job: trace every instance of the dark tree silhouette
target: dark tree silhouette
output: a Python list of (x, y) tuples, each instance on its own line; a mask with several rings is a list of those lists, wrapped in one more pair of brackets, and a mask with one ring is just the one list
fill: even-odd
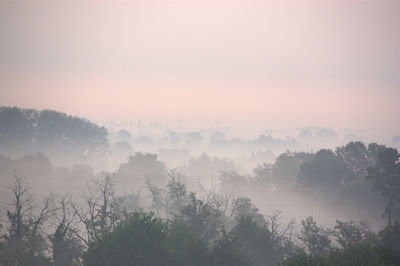
[(392, 223), (393, 211), (397, 211), (399, 209), (400, 201), (400, 163), (399, 161), (400, 155), (396, 149), (390, 148), (386, 148), (386, 149), (377, 153), (376, 158), (376, 164), (372, 167), (367, 170), (367, 179), (373, 183), (373, 188), (379, 191), (385, 200), (385, 213), (388, 219), (388, 225), (390, 226)]

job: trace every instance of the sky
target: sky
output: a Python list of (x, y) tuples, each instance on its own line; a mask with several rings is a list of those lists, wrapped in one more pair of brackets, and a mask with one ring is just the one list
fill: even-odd
[(291, 128), (309, 126), (336, 128), (359, 128), (390, 136), (400, 134), (400, 0), (213, 0), (194, 1), (186, 0), (80, 0), (0, 0), (0, 105), (56, 110), (97, 120), (155, 120), (161, 122), (182, 121), (184, 125), (202, 127), (219, 122), (234, 127), (275, 128)]

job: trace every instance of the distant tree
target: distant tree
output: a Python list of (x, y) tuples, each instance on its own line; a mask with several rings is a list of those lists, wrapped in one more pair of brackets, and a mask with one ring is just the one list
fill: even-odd
[(153, 184), (148, 180), (146, 180), (146, 187), (149, 191), (152, 199), (151, 207), (150, 208), (159, 216), (166, 214), (163, 216), (168, 217), (169, 215), (169, 199), (166, 192), (162, 189)]
[(52, 148), (62, 148), (66, 150), (84, 153), (94, 152), (100, 148), (104, 147), (108, 142), (107, 138), (108, 132), (104, 127), (100, 127), (93, 123), (87, 120), (51, 110), (38, 111), (33, 109), (22, 109), (15, 107), (3, 107), (0, 107), (0, 124), (3, 125), (0, 129), (0, 144), (7, 148), (30, 150), (39, 148), (49, 150)]
[(137, 152), (134, 156), (130, 156), (127, 162), (120, 165), (116, 173), (116, 178), (120, 179), (131, 180), (137, 185), (140, 186), (144, 185), (145, 181), (148, 180), (152, 183), (158, 185), (165, 185), (168, 181), (168, 170), (165, 164), (157, 159), (157, 155), (148, 153)]
[(198, 178), (202, 179), (206, 179), (215, 178), (220, 176), (221, 172), (228, 172), (236, 170), (235, 166), (233, 162), (227, 159), (215, 157), (215, 158), (210, 157), (206, 154), (202, 154), (200, 157), (189, 160), (179, 171), (186, 176)]
[(344, 248), (351, 246), (359, 245), (363, 243), (370, 243), (374, 242), (376, 237), (375, 233), (371, 230), (366, 221), (362, 221), (357, 224), (353, 220), (347, 222), (336, 220), (336, 224), (334, 228), (333, 234), (336, 240), (341, 247)]
[(253, 177), (251, 180), (251, 181), (260, 186), (267, 186), (271, 183), (272, 179), (273, 166), (272, 164), (264, 163), (262, 165), (258, 165), (257, 167), (253, 169)]
[(249, 186), (249, 181), (251, 177), (242, 175), (235, 171), (226, 172), (224, 171), (220, 173), (221, 187), (227, 190), (235, 192), (239, 192), (243, 191), (243, 189)]
[(399, 161), (400, 155), (397, 149), (390, 148), (386, 148), (386, 149), (378, 151), (376, 155), (376, 164), (372, 167), (368, 168), (367, 173), (367, 179), (373, 183), (373, 189), (374, 189), (380, 192), (385, 201), (385, 213), (388, 219), (388, 225), (390, 226), (392, 223), (393, 211), (399, 210), (400, 204), (400, 163)]
[(279, 187), (290, 185), (296, 185), (296, 178), (300, 171), (300, 168), (303, 163), (311, 160), (314, 155), (310, 153), (300, 152), (291, 152), (287, 151), (276, 158), (275, 162), (272, 167), (272, 182)]
[(240, 197), (236, 199), (235, 199), (233, 203), (233, 207), (232, 214), (234, 221), (239, 221), (242, 216), (246, 217), (248, 216), (259, 226), (266, 226), (266, 222), (264, 216), (260, 213), (258, 208), (254, 206), (254, 205), (249, 198), (245, 197)]
[(129, 143), (132, 139), (132, 136), (130, 132), (124, 129), (122, 129), (118, 131), (116, 135), (116, 138), (118, 142), (125, 142)]
[(170, 202), (169, 212), (174, 215), (177, 216), (180, 214), (181, 208), (187, 204), (188, 202), (188, 195), (186, 189), (186, 188), (183, 177), (180, 173), (175, 170), (171, 170), (169, 173), (170, 180), (167, 185), (168, 191), (169, 202)]
[(357, 175), (361, 177), (364, 177), (368, 168), (373, 165), (372, 157), (370, 152), (365, 144), (359, 141), (355, 142), (350, 142), (344, 146), (336, 148), (336, 152), (343, 160), (350, 169)]
[(351, 182), (353, 178), (353, 173), (347, 166), (342, 158), (330, 150), (325, 150), (323, 149), (318, 151), (310, 161), (305, 162), (301, 165), (299, 174), (298, 179), (301, 184), (306, 187), (315, 187), (320, 189), (329, 190), (333, 190), (340, 187), (343, 187)]

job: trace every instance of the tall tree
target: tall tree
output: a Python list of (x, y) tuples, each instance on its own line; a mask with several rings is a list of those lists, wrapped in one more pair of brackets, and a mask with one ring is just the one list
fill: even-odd
[(15, 179), (14, 184), (10, 187), (13, 197), (12, 207), (7, 213), (9, 224), (8, 230), (4, 236), (5, 242), (4, 247), (5, 265), (48, 265), (50, 260), (46, 257), (47, 245), (45, 236), (42, 230), (46, 223), (56, 212), (56, 208), (54, 205), (54, 198), (52, 194), (44, 198), (42, 204), (39, 208), (33, 205), (33, 196), (30, 191), (30, 187), (22, 177), (15, 175)]
[(302, 243), (304, 247), (310, 255), (315, 256), (324, 254), (328, 252), (331, 244), (330, 235), (330, 231), (321, 226), (317, 225), (317, 224), (311, 216), (301, 221), (302, 225), (302, 228), (299, 235), (299, 239)]
[(400, 206), (400, 163), (399, 161), (400, 155), (397, 149), (391, 148), (387, 148), (380, 151), (376, 154), (376, 161), (375, 165), (367, 170), (367, 179), (373, 183), (373, 189), (378, 190), (381, 194), (385, 201), (385, 212), (384, 212), (388, 219), (388, 225), (390, 226), (392, 223), (393, 211), (397, 211)]

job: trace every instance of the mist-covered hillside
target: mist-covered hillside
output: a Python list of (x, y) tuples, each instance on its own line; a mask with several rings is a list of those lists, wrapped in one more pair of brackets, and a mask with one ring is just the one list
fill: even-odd
[[(356, 265), (369, 259), (385, 264), (398, 262), (396, 238), (398, 234), (400, 214), (400, 174), (399, 153), (397, 149), (383, 144), (353, 141), (332, 148), (306, 149), (302, 152), (300, 143), (293, 139), (282, 140), (263, 135), (254, 139), (227, 139), (224, 133), (215, 130), (192, 132), (167, 130), (156, 138), (154, 131), (109, 130), (85, 119), (53, 111), (2, 107), (0, 114), (0, 141), (2, 146), (0, 158), (1, 212), (0, 220), (3, 236), (0, 248), (0, 264), (5, 265), (128, 265), (133, 262), (145, 265), (152, 263), (163, 265), (283, 265), (309, 265), (310, 261), (319, 265), (336, 261), (341, 266), (351, 253), (357, 252)], [(281, 145), (289, 149), (280, 153), (272, 153)], [(389, 252), (388, 258), (381, 252)], [(171, 261), (165, 264), (161, 260)]]

